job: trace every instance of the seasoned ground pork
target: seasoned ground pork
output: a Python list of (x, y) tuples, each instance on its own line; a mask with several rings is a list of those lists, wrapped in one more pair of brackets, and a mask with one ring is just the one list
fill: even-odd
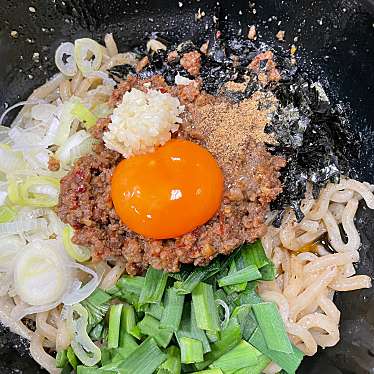
[[(178, 271), (181, 263), (191, 263), (202, 266), (207, 264), (218, 254), (228, 254), (243, 242), (251, 242), (263, 235), (266, 231), (265, 218), (269, 205), (282, 190), (278, 172), (285, 164), (284, 159), (272, 156), (267, 152), (263, 144), (248, 140), (246, 144), (246, 152), (242, 152), (233, 160), (229, 160), (221, 166), (225, 177), (225, 193), (220, 209), (212, 219), (197, 229), (178, 238), (166, 240), (154, 240), (143, 237), (127, 229), (120, 221), (114, 209), (111, 197), (111, 177), (114, 169), (121, 159), (121, 155), (105, 148), (102, 142), (95, 147), (95, 152), (79, 159), (67, 176), (62, 179), (58, 215), (63, 221), (72, 225), (75, 230), (73, 241), (77, 244), (90, 247), (93, 251), (93, 256), (97, 258), (123, 257), (126, 261), (126, 269), (129, 274), (140, 274), (149, 266), (173, 272)], [(160, 76), (150, 80), (152, 87), (164, 90), (176, 95), (188, 105), (205, 105), (215, 99), (200, 93), (198, 83), (182, 87), (168, 87)], [(111, 104), (115, 105), (121, 101), (124, 93), (134, 87), (146, 89), (136, 78), (130, 78), (128, 81), (121, 83), (111, 98)], [(204, 139), (199, 139), (193, 126), (193, 115), (186, 115), (185, 122), (177, 136), (204, 144)], [(106, 130), (109, 119), (99, 120), (93, 131), (94, 136), (101, 140), (102, 132)]]

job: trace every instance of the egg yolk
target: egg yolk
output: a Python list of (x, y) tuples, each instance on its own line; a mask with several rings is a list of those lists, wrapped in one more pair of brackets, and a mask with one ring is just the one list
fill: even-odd
[(114, 171), (111, 187), (112, 198), (115, 209), (122, 222), (131, 230), (144, 236), (156, 239), (164, 239), (177, 237), (189, 232), (208, 221), (219, 209), (223, 193), (223, 175), (217, 163), (211, 154), (204, 148), (192, 142), (184, 140), (171, 140), (151, 153), (135, 156), (121, 161)]

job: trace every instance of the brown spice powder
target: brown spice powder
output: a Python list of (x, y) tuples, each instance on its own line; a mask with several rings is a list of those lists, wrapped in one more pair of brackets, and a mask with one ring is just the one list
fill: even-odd
[(221, 166), (225, 165), (229, 162), (238, 157), (253, 140), (259, 143), (274, 143), (274, 138), (264, 132), (264, 128), (270, 120), (270, 116), (276, 109), (277, 101), (273, 94), (261, 92), (257, 91), (249, 98), (237, 103), (232, 103), (225, 100), (216, 100), (204, 106), (195, 108), (193, 115), (193, 120), (192, 125), (194, 130), (204, 142), (206, 147), (215, 157)]

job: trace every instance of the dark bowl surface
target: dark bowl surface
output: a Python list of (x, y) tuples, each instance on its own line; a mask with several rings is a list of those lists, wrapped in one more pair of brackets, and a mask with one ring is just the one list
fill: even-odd
[[(85, 0), (0, 0), (0, 113), (8, 106), (26, 98), (34, 88), (43, 83), (57, 71), (54, 65), (54, 51), (61, 42), (87, 36), (101, 41), (106, 32), (113, 32), (121, 50), (127, 50), (137, 45), (144, 44), (152, 32), (176, 41), (191, 39), (202, 41), (213, 27), (213, 14), (219, 17), (221, 31), (228, 35), (246, 35), (249, 26), (255, 23), (260, 41), (279, 47), (274, 35), (280, 30), (286, 30), (284, 48), (294, 44), (298, 47), (298, 58), (302, 66), (325, 86), (331, 99), (336, 102), (342, 101), (346, 105), (349, 118), (361, 143), (360, 158), (354, 165), (359, 179), (374, 183), (374, 0), (259, 0), (255, 1), (163, 0), (113, 0), (109, 1)], [(307, 374), (374, 373), (374, 290), (366, 290), (337, 294), (336, 302), (342, 313), (341, 324), (341, 340), (337, 346), (320, 352), (312, 358), (305, 359), (298, 372)], [(0, 373), (43, 373), (29, 356), (25, 344), (16, 336), (0, 326)], [(361, 261), (357, 271), (374, 277), (374, 214), (363, 207), (358, 214), (357, 223), (362, 236)], [(206, 14), (199, 22), (194, 19), (199, 7)], [(11, 36), (11, 31), (17, 31), (17, 38)]]

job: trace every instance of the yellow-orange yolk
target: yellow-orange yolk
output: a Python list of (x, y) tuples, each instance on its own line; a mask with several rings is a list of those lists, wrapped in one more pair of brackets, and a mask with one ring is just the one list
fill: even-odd
[(133, 157), (121, 161), (114, 171), (111, 188), (114, 207), (122, 222), (131, 230), (144, 236), (156, 239), (164, 239), (177, 237), (189, 232), (208, 221), (219, 209), (223, 193), (223, 175), (217, 163), (211, 154), (204, 148), (192, 142), (184, 140), (172, 140), (150, 153)]

